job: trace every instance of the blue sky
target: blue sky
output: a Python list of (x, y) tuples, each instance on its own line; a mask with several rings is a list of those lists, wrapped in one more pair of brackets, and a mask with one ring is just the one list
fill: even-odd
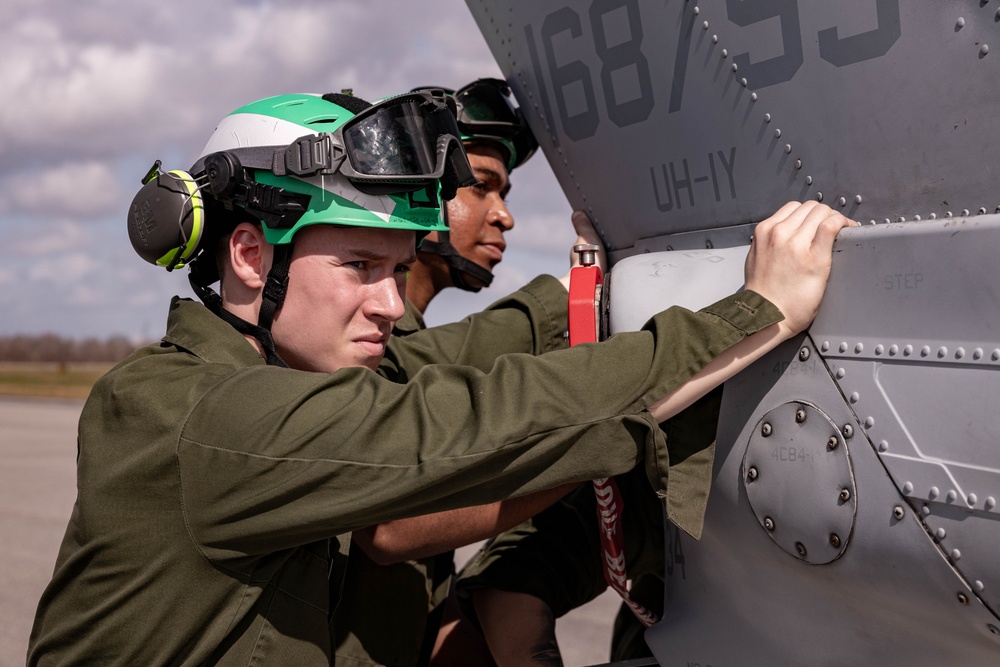
[[(286, 0), (279, 2), (243, 0), (179, 0), (169, 3), (92, 0), (83, 4), (52, 0), (6, 0), (0, 7), (0, 41), (6, 48), (0, 63), (0, 88), (5, 90), (0, 122), (0, 334), (52, 332), (69, 337), (98, 336), (160, 337), (170, 295), (192, 296), (184, 272), (170, 274), (144, 262), (132, 250), (126, 235), (126, 211), (143, 175), (156, 158), (167, 168), (188, 168), (217, 124), (228, 112), (254, 99), (289, 92), (325, 93), (351, 87), (360, 98), (375, 99), (423, 85), (457, 87), (478, 77), (501, 76), (463, 0), (392, 1), (388, 0)], [(427, 316), (432, 325), (460, 317), (513, 290), (538, 273), (563, 274), (573, 239), (569, 207), (541, 152), (515, 173), (509, 204), (517, 222), (492, 289), (474, 295), (451, 289), (432, 303)]]

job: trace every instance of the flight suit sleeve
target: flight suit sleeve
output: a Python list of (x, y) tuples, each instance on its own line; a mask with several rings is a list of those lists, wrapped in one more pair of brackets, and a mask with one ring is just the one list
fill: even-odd
[[(544, 601), (557, 617), (592, 600), (607, 588), (603, 571), (600, 529), (593, 485), (587, 484), (530, 519), (490, 540), (464, 567), (456, 585), (459, 600), (468, 618), (476, 618), (471, 602), (472, 591), (482, 589), (493, 589), (530, 594)], [(615, 478), (622, 510), (621, 527), (628, 575), (632, 579), (648, 573), (662, 578), (665, 568), (664, 501), (653, 490), (642, 468), (638, 467)], [(671, 492), (679, 470), (695, 465), (704, 466), (706, 472), (711, 471), (712, 457), (705, 452), (713, 452), (722, 391), (719, 387), (662, 425), (671, 459)]]
[(669, 458), (663, 434), (646, 408), (688, 380), (710, 360), (742, 338), (782, 319), (776, 308), (754, 292), (742, 292), (696, 313), (677, 307), (656, 315), (642, 331), (619, 334), (604, 342), (578, 346), (537, 357), (517, 353), (500, 357), (488, 373), (464, 366), (429, 365), (404, 384), (392, 383), (365, 369), (345, 369), (328, 375), (258, 365), (223, 375), (206, 391), (181, 428), (176, 454), (185, 519), (192, 538), (209, 560), (235, 569), (253, 562), (252, 558), (388, 520), (490, 502), (567, 483), (623, 473), (642, 461), (656, 492), (666, 493)]
[(519, 290), (493, 303), (486, 309), (457, 322), (431, 328), (402, 337), (391, 337), (385, 360), (380, 367), (380, 373), (397, 382), (404, 382), (421, 368), (430, 364), (461, 364), (488, 371), (499, 356), (514, 353), (539, 354), (566, 347), (568, 293), (555, 277), (543, 275), (536, 278)]

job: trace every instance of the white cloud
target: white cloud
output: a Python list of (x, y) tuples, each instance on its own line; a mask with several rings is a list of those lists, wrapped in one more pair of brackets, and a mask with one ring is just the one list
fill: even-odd
[(59, 219), (44, 225), (32, 228), (29, 234), (24, 232), (17, 235), (11, 244), (12, 248), (23, 258), (41, 258), (46, 259), (58, 253), (63, 253), (73, 249), (83, 248), (88, 242), (84, 224), (66, 219)]
[(161, 46), (149, 44), (124, 48), (104, 43), (75, 44), (38, 20), (27, 20), (15, 28), (8, 49), (23, 54), (21, 58), (0, 60), (0, 84), (7, 92), (7, 99), (17, 100), (18, 104), (5, 104), (0, 112), (0, 133), (7, 136), (4, 152), (6, 165), (14, 164), (6, 155), (12, 152), (36, 159), (76, 153), (120, 154), (134, 145), (131, 141), (134, 130), (141, 128), (155, 97), (152, 90), (158, 68), (169, 61), (170, 52)]
[(392, 1), (249, 3), (221, 0), (208, 3), (183, 0), (164, 6), (141, 3), (93, 2), (78, 6), (44, 0), (23, 6), (0, 25), (0, 40), (14, 57), (0, 58), (0, 85), (7, 99), (18, 103), (0, 106), (0, 170), (8, 171), (21, 156), (29, 161), (71, 155), (119, 156), (179, 141), (190, 154), (203, 144), (215, 123), (226, 113), (250, 100), (286, 92), (325, 92), (353, 87), (359, 96), (373, 99), (430, 83), (455, 86), (475, 77), (499, 73), (462, 0), (401, 3)]
[(76, 252), (42, 259), (32, 264), (26, 275), (31, 280), (53, 284), (62, 287), (74, 287), (101, 266), (88, 253)]
[(46, 217), (57, 215), (88, 217), (108, 213), (121, 206), (123, 194), (118, 184), (116, 175), (108, 165), (95, 161), (79, 163), (69, 163), (45, 170), (19, 172), (8, 179), (0, 188), (0, 209), (20, 213), (35, 214)]
[[(169, 294), (190, 294), (184, 276), (164, 274), (134, 257), (125, 235), (124, 214), (140, 176), (157, 157), (169, 168), (188, 167), (224, 114), (255, 99), (287, 92), (329, 92), (348, 87), (370, 100), (425, 85), (457, 87), (475, 78), (500, 74), (463, 0), (281, 0), (176, 0), (171, 3), (133, 3), (109, 0), (68, 3), (61, 0), (6, 0), (0, 4), (0, 39), (6, 54), (0, 61), (0, 84), (6, 104), (0, 105), (0, 228), (7, 241), (0, 249), (0, 284), (17, 284), (18, 322), (0, 322), (0, 329), (30, 331), (57, 326), (68, 335), (109, 335), (134, 322), (147, 334), (161, 332)], [(497, 287), (476, 296), (486, 304), (534, 273), (563, 265), (572, 241), (568, 207), (540, 154), (514, 175), (513, 205), (518, 224), (504, 263), (498, 271)]]

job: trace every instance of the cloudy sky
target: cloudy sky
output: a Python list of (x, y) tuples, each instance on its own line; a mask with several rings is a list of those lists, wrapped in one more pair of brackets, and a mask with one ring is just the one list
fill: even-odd
[[(162, 332), (170, 295), (191, 295), (184, 272), (168, 273), (141, 260), (132, 250), (126, 235), (126, 211), (147, 169), (156, 158), (167, 168), (188, 168), (221, 118), (246, 102), (276, 94), (298, 92), (325, 93), (351, 87), (360, 98), (375, 99), (423, 85), (459, 86), (481, 76), (501, 76), (463, 0), (175, 0), (170, 3), (110, 0), (69, 3), (59, 0), (5, 0), (0, 6), (0, 40), (6, 51), (0, 62), (0, 204), (0, 334), (52, 332), (69, 337), (123, 335), (156, 339)], [(457, 318), (514, 289), (539, 272), (563, 274), (572, 240), (568, 205), (541, 153), (515, 173), (509, 204), (517, 222), (492, 289), (473, 296), (450, 289), (429, 307), (428, 320), (433, 324)]]

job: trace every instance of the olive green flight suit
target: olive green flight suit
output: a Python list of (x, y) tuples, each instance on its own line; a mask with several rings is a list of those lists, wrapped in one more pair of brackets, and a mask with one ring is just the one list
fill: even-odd
[(520, 354), (503, 355), (487, 372), (463, 365), (427, 365), (444, 359), (477, 361), (474, 320), (393, 340), (379, 375), (359, 367), (323, 374), (268, 366), (242, 336), (198, 303), (174, 298), (164, 340), (137, 352), (98, 381), (84, 407), (79, 426), (78, 496), (50, 583), (40, 601), (29, 645), (28, 665), (100, 664), (151, 665), (320, 665), (332, 661), (329, 616), (337, 602), (347, 540), (332, 538), (384, 521), (494, 501), (566, 483), (625, 472), (642, 460), (654, 490), (668, 496), (667, 509), (678, 524), (700, 525), (710, 480), (710, 466), (667, 487), (670, 455), (663, 434), (646, 409), (740, 339), (782, 319), (776, 307), (752, 292), (743, 292), (695, 313), (677, 308), (658, 314), (640, 331), (538, 357)]
[[(440, 626), (440, 618), (454, 572), (453, 552), (389, 565), (378, 565), (356, 546), (349, 555), (341, 599), (333, 618), (335, 659), (338, 667), (385, 665), (389, 667), (414, 667), (425, 664)], [(516, 294), (520, 303), (531, 308), (534, 320), (544, 325), (544, 334), (536, 339), (518, 336), (517, 332), (523, 327), (521, 310), (503, 306), (510, 298), (502, 299), (487, 310), (495, 314), (490, 323), (495, 329), (489, 332), (484, 325), (478, 331), (478, 339), (471, 341), (482, 355), (519, 352), (535, 354), (565, 347), (568, 295), (562, 284), (554, 278), (544, 276), (536, 279)], [(395, 325), (392, 335), (405, 336), (427, 329), (421, 313), (407, 300), (405, 314)], [(481, 361), (493, 363), (488, 356)]]
[[(530, 519), (490, 540), (464, 567), (456, 584), (458, 597), (467, 616), (475, 621), (476, 615), (471, 603), (471, 593), (482, 588), (529, 594), (546, 602), (556, 618), (590, 601), (606, 590), (596, 500), (592, 485), (584, 485)], [(638, 602), (662, 616), (662, 578), (667, 565), (664, 528), (664, 501), (655, 494), (641, 465), (632, 470), (615, 478), (620, 493), (621, 527), (627, 572), (630, 578), (644, 582), (635, 596)], [(716, 429), (722, 394), (720, 386), (685, 410), (662, 424), (670, 453), (671, 485), (685, 475), (698, 475), (701, 469), (712, 466)], [(612, 646), (612, 658), (621, 660), (641, 656), (645, 646), (640, 627), (632, 627), (630, 610), (624, 609), (616, 623), (617, 635)]]

